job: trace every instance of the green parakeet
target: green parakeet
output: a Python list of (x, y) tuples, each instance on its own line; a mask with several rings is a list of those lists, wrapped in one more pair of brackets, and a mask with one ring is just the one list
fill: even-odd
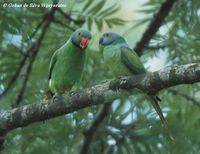
[(54, 53), (51, 59), (49, 70), (49, 75), (48, 80), (49, 78), (49, 90), (53, 93), (63, 94), (65, 91), (70, 91), (74, 84), (79, 81), (79, 80), (81, 76), (84, 65), (85, 56), (86, 54), (85, 50), (88, 45), (90, 39), (91, 39), (91, 32), (85, 29), (79, 29), (72, 33), (72, 34), (68, 41), (60, 48)]
[[(141, 74), (147, 73), (140, 59), (136, 53), (131, 49), (130, 49), (128, 45), (123, 37), (117, 34), (112, 32), (108, 32), (108, 33), (103, 34), (99, 41), (100, 46), (103, 48), (103, 57), (105, 62), (115, 77), (123, 76), (127, 76)], [(160, 118), (165, 128), (168, 129), (167, 121), (165, 119), (159, 106), (158, 102), (156, 102), (160, 99), (156, 96), (149, 96), (150, 101)]]

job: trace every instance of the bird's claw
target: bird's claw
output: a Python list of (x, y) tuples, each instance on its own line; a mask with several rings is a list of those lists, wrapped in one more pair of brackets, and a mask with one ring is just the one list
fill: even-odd
[(115, 81), (111, 81), (109, 85), (109, 89), (113, 90), (114, 91), (118, 91), (120, 89), (118, 85)]
[(110, 79), (106, 79), (102, 81), (99, 83), (103, 84), (109, 81), (110, 81)]
[(63, 99), (62, 95), (58, 94), (55, 94), (53, 97), (53, 103), (62, 101)]
[(70, 90), (69, 95), (74, 95), (75, 91), (71, 91)]
[(124, 76), (118, 76), (117, 79), (120, 79)]

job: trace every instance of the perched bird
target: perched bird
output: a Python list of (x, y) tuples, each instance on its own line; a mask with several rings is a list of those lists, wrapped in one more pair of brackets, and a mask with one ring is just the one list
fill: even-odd
[[(146, 71), (140, 59), (136, 53), (132, 49), (131, 50), (123, 37), (117, 34), (112, 32), (108, 32), (103, 34), (99, 41), (100, 46), (103, 48), (103, 57), (106, 64), (111, 71), (114, 76), (117, 77), (122, 76), (126, 76), (142, 74), (146, 73)], [(149, 95), (148, 98), (159, 116), (165, 128), (169, 130), (168, 127), (167, 122), (163, 115), (160, 107), (158, 103), (161, 100), (156, 96)], [(169, 137), (173, 138), (172, 136)]]
[(53, 96), (54, 93), (61, 94), (65, 92), (66, 91), (70, 91), (74, 84), (79, 81), (79, 80), (81, 76), (84, 65), (84, 62), (86, 54), (85, 49), (87, 48), (89, 41), (92, 37), (91, 32), (85, 29), (79, 29), (72, 33), (72, 34), (68, 41), (60, 48), (54, 53), (51, 59), (49, 70), (49, 74), (48, 78), (49, 82), (49, 89)]

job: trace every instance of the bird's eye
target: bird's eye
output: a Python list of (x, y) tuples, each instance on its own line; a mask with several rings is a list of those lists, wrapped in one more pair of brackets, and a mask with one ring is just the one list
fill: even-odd
[(109, 37), (109, 34), (107, 32), (105, 35), (104, 33), (104, 37)]
[(79, 31), (78, 35), (80, 36), (81, 34)]

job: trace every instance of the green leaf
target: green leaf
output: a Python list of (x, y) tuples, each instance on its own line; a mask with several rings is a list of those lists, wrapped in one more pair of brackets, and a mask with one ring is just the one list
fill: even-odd
[(84, 13), (89, 14), (93, 14), (91, 15), (95, 14), (101, 10), (106, 2), (105, 0), (104, 0), (102, 1), (101, 1), (98, 3), (96, 5), (86, 12)]
[(91, 18), (88, 18), (87, 22), (87, 26), (90, 31), (92, 28), (92, 26), (93, 22)]
[(122, 20), (124, 19), (117, 18), (113, 18), (109, 21), (116, 25), (124, 25), (126, 21)]
[(109, 22), (111, 21), (107, 19), (106, 21), (105, 19), (105, 22), (109, 28), (112, 28), (113, 27), (111, 22)]
[(94, 0), (88, 0), (86, 4), (84, 6), (82, 10), (82, 12), (86, 12), (89, 8), (93, 1)]
[(131, 29), (134, 29), (150, 21), (150, 18), (145, 18), (147, 19), (143, 19), (135, 24), (134, 23), (134, 27), (133, 25)]
[(101, 31), (103, 27), (103, 21), (99, 21), (96, 19), (95, 18), (95, 22), (97, 26), (97, 28), (100, 32)]
[(99, 16), (105, 16), (103, 17), (107, 16), (106, 17), (115, 13), (119, 10), (118, 4), (116, 2), (115, 4), (108, 8), (96, 14)]

